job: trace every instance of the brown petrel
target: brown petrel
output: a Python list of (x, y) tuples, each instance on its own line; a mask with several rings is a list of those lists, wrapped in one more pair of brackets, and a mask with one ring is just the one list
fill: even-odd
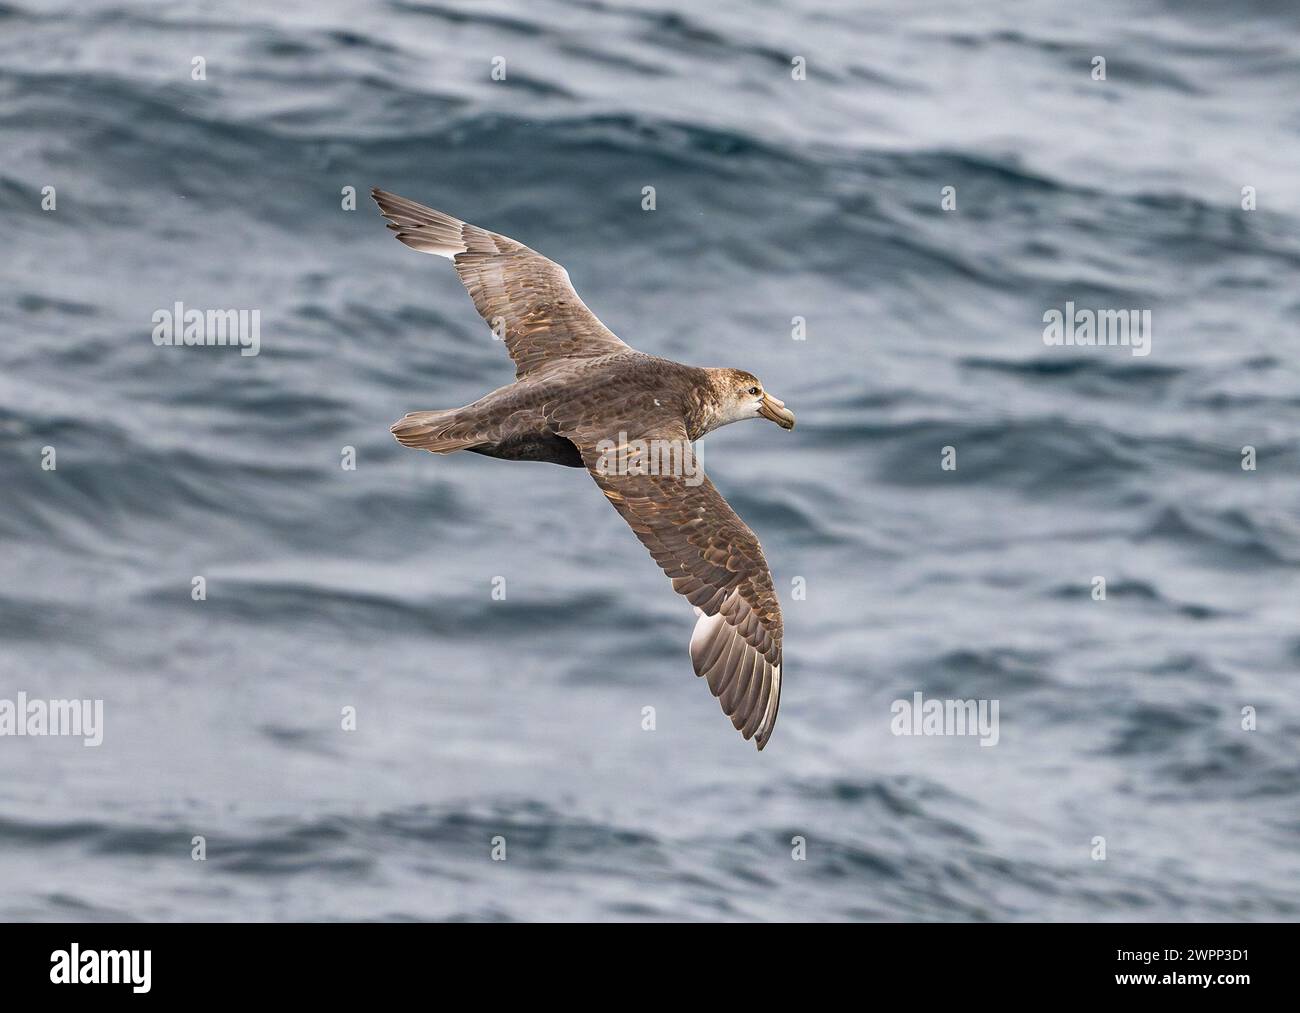
[(390, 429), (401, 444), (445, 455), (462, 450), (508, 460), (540, 461), (585, 468), (699, 616), (689, 645), (693, 665), (742, 735), (763, 750), (772, 732), (778, 711), (782, 672), (782, 615), (759, 541), (697, 466), (689, 445), (722, 425), (760, 416), (792, 430), (796, 417), (749, 372), (728, 368), (697, 368), (636, 351), (607, 329), (577, 295), (564, 268), (524, 245), (376, 187), (371, 193), (398, 239), (411, 249), (449, 258), (478, 311), (505, 345), (516, 366), (516, 381), (462, 408), (410, 412)]

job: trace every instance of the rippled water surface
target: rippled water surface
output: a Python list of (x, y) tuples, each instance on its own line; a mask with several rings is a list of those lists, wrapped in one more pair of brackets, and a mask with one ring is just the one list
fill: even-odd
[[(0, 697), (102, 698), (105, 741), (0, 737), (0, 917), (12, 919), (1287, 919), (1300, 915), (1300, 630), (1299, 116), (1300, 16), (1290, 4), (1255, 2), (1217, 14), (1177, 4), (523, 2), (19, 3), (0, 5)], [(519, 239), (566, 265), (586, 302), (631, 345), (686, 362), (752, 369), (800, 415), (794, 433), (749, 423), (711, 435), (703, 448), (712, 479), (762, 539), (786, 613), (786, 677), (779, 726), (763, 754), (734, 734), (685, 655), (694, 616), (581, 471), (404, 450), (387, 429), (406, 410), (459, 406), (512, 379), (512, 368), (447, 266), (394, 243), (364, 192), (377, 184)], [(261, 352), (154, 346), (151, 315), (176, 303), (260, 310)], [(1065, 305), (1152, 310), (1152, 353), (1045, 346), (1042, 314)], [(913, 695), (999, 701), (1000, 741), (891, 735), (891, 702)]]

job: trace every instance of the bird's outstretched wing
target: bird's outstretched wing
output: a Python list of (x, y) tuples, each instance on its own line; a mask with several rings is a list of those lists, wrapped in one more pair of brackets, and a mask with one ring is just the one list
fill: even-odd
[(520, 377), (556, 359), (587, 358), (629, 349), (627, 345), (601, 323), (574, 291), (566, 269), (510, 238), (488, 231), (402, 197), (374, 187), (372, 195), (399, 241), (414, 249), (450, 259), (482, 318), (503, 338)]
[[(700, 614), (689, 646), (696, 675), (703, 676), (727, 715), (746, 740), (756, 736), (757, 748), (764, 749), (777, 718), (782, 678), (782, 617), (769, 569), (757, 538), (700, 470), (691, 476), (689, 467), (663, 469), (667, 447), (691, 447), (680, 419), (658, 421), (653, 432), (639, 432), (627, 438), (630, 451), (651, 455), (640, 467), (617, 450), (622, 421), (611, 426), (588, 422), (566, 427), (565, 435), (576, 444), (596, 483), (670, 578), (675, 591), (687, 597)], [(661, 473), (640, 474), (648, 468)]]

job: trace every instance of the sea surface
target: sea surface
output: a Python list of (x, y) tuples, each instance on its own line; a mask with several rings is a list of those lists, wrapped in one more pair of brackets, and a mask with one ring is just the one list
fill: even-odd
[[(5, 0), (0, 14), (0, 698), (102, 700), (104, 739), (0, 736), (0, 918), (12, 920), (1300, 920), (1300, 9), (1289, 3), (1065, 3), (297, 0), (282, 3)], [(630, 345), (685, 362), (751, 369), (799, 415), (796, 430), (736, 424), (702, 443), (710, 477), (761, 538), (785, 609), (785, 684), (778, 726), (762, 754), (736, 734), (688, 662), (693, 614), (582, 471), (404, 450), (387, 430), (407, 410), (460, 406), (513, 379), (513, 368), (446, 263), (395, 243), (365, 193), (376, 184), (525, 242), (566, 266), (586, 303)], [(155, 313), (175, 306), (259, 311), (259, 350), (155, 345)], [(1081, 309), (1151, 311), (1150, 351), (1045, 344), (1045, 313)], [(895, 700), (996, 701), (998, 737), (894, 735)]]

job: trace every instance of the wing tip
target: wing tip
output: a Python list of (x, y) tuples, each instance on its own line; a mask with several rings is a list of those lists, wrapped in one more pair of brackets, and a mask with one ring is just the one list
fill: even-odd
[(395, 238), (409, 248), (455, 261), (456, 256), (468, 250), (463, 231), (465, 223), (445, 213), (372, 185), (370, 194), (386, 221), (387, 228), (395, 233)]
[[(688, 649), (696, 675), (707, 679), (711, 693), (718, 698), (724, 713), (746, 741), (754, 740), (757, 751), (763, 751), (773, 732), (778, 712), (782, 678), (782, 655), (778, 644), (774, 660), (765, 656), (749, 643), (721, 610), (710, 614), (695, 606), (696, 622)], [(751, 658), (755, 667), (745, 678), (741, 676)], [(737, 668), (737, 649), (747, 663)]]

